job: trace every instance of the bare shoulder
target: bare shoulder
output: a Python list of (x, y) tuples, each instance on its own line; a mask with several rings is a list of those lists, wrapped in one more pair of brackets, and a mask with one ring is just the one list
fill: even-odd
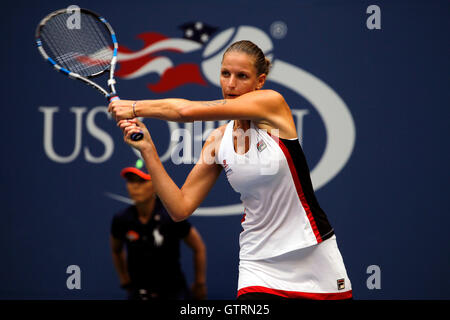
[(286, 113), (286, 111), (290, 109), (286, 101), (282, 95), (278, 92), (274, 90), (268, 89), (262, 90), (256, 90), (248, 93), (244, 95), (249, 101), (254, 103), (259, 106), (263, 108), (266, 112), (278, 114), (280, 113)]
[(289, 108), (288, 104), (287, 103), (282, 94), (274, 90), (263, 90), (264, 92), (264, 98), (268, 104), (269, 104), (273, 107), (278, 108), (280, 107)]
[(258, 90), (252, 91), (243, 95), (243, 96), (264, 101), (267, 103), (271, 104), (278, 103), (286, 103), (284, 97), (278, 92), (274, 90), (270, 89), (266, 89), (262, 90)]
[(270, 89), (263, 89), (265, 90), (260, 90), (258, 91), (266, 97), (266, 98), (275, 100), (284, 101), (284, 99), (282, 95), (277, 91)]
[(270, 132), (274, 129), (280, 131), (278, 135), (282, 138), (288, 138), (288, 139), (297, 137), (297, 133), (294, 121), (292, 115), (291, 110), (288, 104), (280, 93), (274, 90), (260, 90), (260, 94), (262, 102), (260, 102), (264, 104), (266, 112), (266, 118), (256, 122), (256, 124), (259, 128), (268, 130)]

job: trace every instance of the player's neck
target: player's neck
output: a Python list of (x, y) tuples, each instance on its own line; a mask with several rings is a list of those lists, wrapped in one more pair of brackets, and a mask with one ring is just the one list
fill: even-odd
[(138, 203), (137, 202), (136, 207), (138, 214), (138, 216), (141, 221), (145, 223), (150, 219), (153, 213), (155, 207), (156, 201), (156, 197), (151, 197), (151, 199), (147, 200), (148, 201)]
[(245, 131), (249, 129), (250, 127), (250, 121), (248, 120), (235, 120), (234, 124), (234, 128), (232, 129), (241, 129)]

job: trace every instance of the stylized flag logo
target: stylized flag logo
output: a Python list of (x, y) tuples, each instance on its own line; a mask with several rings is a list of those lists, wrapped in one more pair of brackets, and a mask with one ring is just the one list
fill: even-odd
[(199, 59), (186, 54), (202, 49), (205, 43), (209, 40), (211, 36), (217, 29), (201, 22), (185, 23), (179, 28), (183, 30), (183, 38), (171, 38), (156, 32), (147, 32), (139, 34), (137, 38), (143, 41), (143, 48), (137, 51), (133, 51), (121, 45), (118, 51), (118, 56), (119, 68), (116, 73), (117, 77), (125, 79), (135, 79), (153, 73), (157, 73), (160, 77), (158, 83), (150, 83), (146, 85), (150, 90), (156, 93), (163, 93), (174, 89), (185, 84), (195, 84), (206, 86), (207, 82), (201, 73), (199, 65), (194, 61), (189, 61), (189, 58), (198, 61)]

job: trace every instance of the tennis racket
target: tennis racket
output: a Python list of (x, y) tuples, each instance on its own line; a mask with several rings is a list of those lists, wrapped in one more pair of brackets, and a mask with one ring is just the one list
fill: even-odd
[[(47, 61), (58, 71), (72, 79), (79, 80), (98, 90), (109, 102), (119, 99), (115, 87), (114, 73), (117, 60), (118, 43), (114, 31), (105, 18), (89, 10), (80, 8), (72, 9), (67, 8), (55, 11), (46, 16), (39, 24), (35, 34), (37, 47), (43, 58)], [(109, 77), (107, 81), (108, 90), (95, 83), (91, 79), (109, 72)], [(143, 139), (143, 133), (135, 133), (131, 136), (132, 140), (137, 141)], [(78, 14), (77, 23), (73, 23), (73, 14)]]

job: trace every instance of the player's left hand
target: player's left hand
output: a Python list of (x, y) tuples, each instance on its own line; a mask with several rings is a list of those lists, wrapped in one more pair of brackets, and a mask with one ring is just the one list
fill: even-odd
[(108, 112), (110, 112), (115, 120), (117, 121), (126, 119), (130, 119), (134, 118), (133, 109), (132, 111), (132, 106), (135, 101), (133, 100), (113, 100), (115, 101), (111, 101), (108, 107)]

